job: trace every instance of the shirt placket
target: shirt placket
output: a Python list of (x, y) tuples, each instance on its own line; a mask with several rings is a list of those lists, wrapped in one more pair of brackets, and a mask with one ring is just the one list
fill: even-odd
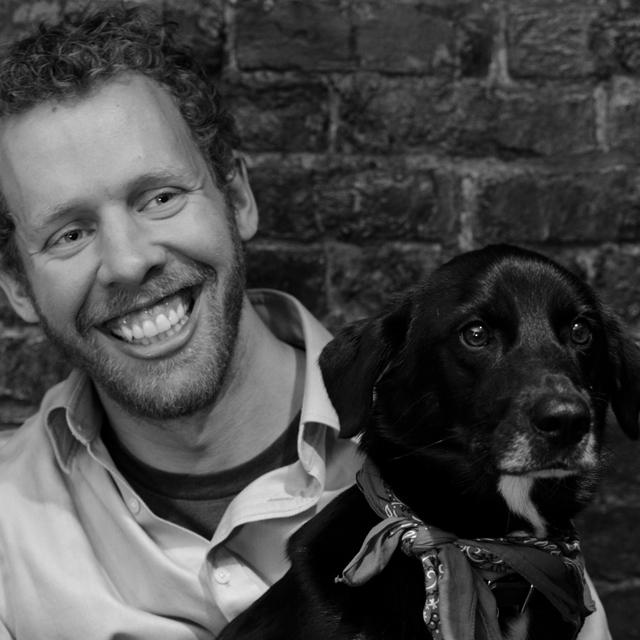
[(243, 611), (266, 591), (269, 585), (225, 547), (221, 545), (212, 550), (208, 557), (207, 568), (208, 584), (215, 602), (226, 619), (230, 621)]

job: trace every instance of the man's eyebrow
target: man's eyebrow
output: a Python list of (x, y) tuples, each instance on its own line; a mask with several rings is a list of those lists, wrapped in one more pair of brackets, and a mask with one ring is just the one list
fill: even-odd
[[(179, 170), (161, 170), (156, 172), (149, 172), (136, 177), (124, 185), (124, 192), (128, 199), (135, 197), (146, 190), (176, 184), (194, 184), (199, 181), (192, 173)], [(67, 219), (86, 211), (92, 207), (87, 200), (78, 199), (56, 205), (48, 209), (44, 214), (41, 224), (37, 224), (36, 231), (41, 231), (47, 229), (61, 220)]]
[(186, 172), (182, 170), (162, 170), (155, 172), (149, 172), (142, 175), (138, 176), (125, 185), (125, 193), (135, 195), (151, 188), (156, 188), (160, 186), (170, 186), (176, 183), (184, 184), (185, 183), (195, 183), (197, 179), (192, 172)]
[(88, 207), (81, 200), (76, 201), (66, 202), (49, 208), (43, 215), (41, 223), (35, 226), (35, 231), (38, 232), (47, 230), (60, 221), (71, 218), (83, 211), (86, 211)]

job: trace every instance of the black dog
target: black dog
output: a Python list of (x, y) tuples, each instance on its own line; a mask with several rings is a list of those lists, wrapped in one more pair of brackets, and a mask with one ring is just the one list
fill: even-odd
[(537, 254), (508, 246), (493, 246), (452, 259), (384, 315), (350, 325), (327, 346), (320, 361), (327, 389), (341, 421), (342, 436), (359, 434), (368, 461), (359, 475), (359, 486), (346, 491), (293, 536), (288, 547), (293, 568), (224, 632), (221, 638), (305, 640), (355, 639), (560, 640), (575, 638), (591, 605), (571, 520), (593, 495), (600, 466), (601, 439), (608, 405), (630, 438), (637, 438), (640, 403), (640, 351), (586, 285), (559, 265)]

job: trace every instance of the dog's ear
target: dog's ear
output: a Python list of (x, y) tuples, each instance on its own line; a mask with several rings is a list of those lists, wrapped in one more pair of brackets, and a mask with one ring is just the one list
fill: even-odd
[(612, 366), (611, 408), (621, 428), (632, 439), (638, 439), (639, 434), (640, 394), (640, 347), (622, 329), (619, 322), (611, 313), (605, 320), (610, 341), (610, 352), (609, 356)]
[(326, 389), (340, 420), (340, 436), (346, 438), (354, 436), (362, 429), (371, 416), (373, 405), (374, 386), (394, 356), (404, 344), (411, 318), (411, 301), (407, 297), (401, 304), (385, 315), (355, 322), (343, 328), (321, 353), (319, 361)]

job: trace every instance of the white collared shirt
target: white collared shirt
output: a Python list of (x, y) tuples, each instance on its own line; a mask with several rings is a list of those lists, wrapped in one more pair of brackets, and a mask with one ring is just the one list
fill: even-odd
[(99, 640), (118, 637), (173, 640), (215, 637), (222, 627), (264, 592), (289, 567), (284, 548), (289, 535), (351, 483), (361, 460), (352, 441), (338, 440), (338, 421), (324, 388), (316, 358), (331, 336), (295, 298), (273, 291), (251, 292), (252, 304), (278, 338), (305, 349), (307, 358), (305, 385), (298, 440), (298, 462), (270, 472), (252, 482), (230, 503), (211, 541), (154, 515), (114, 466), (98, 434), (102, 415), (89, 379), (77, 370), (47, 393), (37, 414), (27, 421), (0, 451), (0, 638), (86, 640)]

